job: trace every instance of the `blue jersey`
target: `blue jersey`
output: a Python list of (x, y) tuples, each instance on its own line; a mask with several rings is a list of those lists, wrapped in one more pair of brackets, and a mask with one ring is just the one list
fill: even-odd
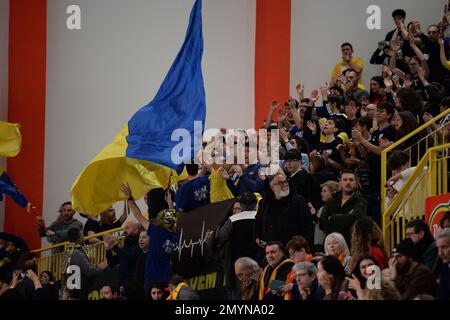
[(150, 223), (147, 233), (150, 238), (149, 243), (149, 249), (145, 269), (145, 279), (152, 281), (167, 282), (171, 276), (171, 259), (172, 253), (175, 249), (178, 243), (178, 233), (169, 231), (168, 230)]
[(210, 182), (208, 177), (198, 177), (188, 182), (182, 186), (175, 196), (175, 200), (176, 206), (178, 211), (188, 212), (196, 208), (210, 203)]

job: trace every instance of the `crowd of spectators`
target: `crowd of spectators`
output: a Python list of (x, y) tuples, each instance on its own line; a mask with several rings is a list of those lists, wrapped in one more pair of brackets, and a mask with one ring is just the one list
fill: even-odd
[[(140, 299), (197, 300), (201, 297), (181, 274), (171, 274), (171, 254), (178, 244), (176, 222), (178, 215), (221, 200), (236, 199), (230, 216), (217, 230), (208, 232), (208, 246), (211, 251), (227, 245), (230, 253), (222, 262), (222, 269), (226, 275), (227, 298), (231, 300), (351, 300), (450, 299), (450, 216), (448, 211), (441, 220), (441, 228), (435, 239), (428, 225), (421, 219), (408, 221), (404, 227), (406, 236), (390, 253), (386, 251), (381, 229), (381, 151), (450, 107), (450, 64), (449, 60), (450, 38), (445, 37), (449, 24), (450, 14), (446, 10), (439, 24), (427, 26), (425, 34), (419, 21), (413, 20), (406, 25), (406, 11), (397, 8), (392, 14), (395, 25), (370, 58), (370, 63), (380, 65), (380, 74), (374, 74), (366, 88), (362, 81), (364, 59), (353, 55), (358, 49), (348, 42), (341, 44), (341, 58), (332, 70), (332, 77), (307, 97), (302, 83), (296, 86), (298, 97), (288, 97), (283, 107), (277, 100), (271, 103), (266, 121), (261, 126), (266, 129), (277, 129), (280, 137), (280, 161), (274, 173), (267, 173), (262, 163), (249, 161), (249, 140), (245, 144), (245, 163), (186, 165), (188, 178), (179, 185), (176, 191), (159, 189), (150, 191), (146, 197), (149, 211), (142, 213), (128, 184), (122, 185), (121, 190), (127, 197), (123, 214), (118, 220), (112, 207), (101, 213), (99, 219), (86, 215), (88, 221), (84, 225), (76, 219), (70, 202), (61, 204), (58, 219), (49, 226), (39, 217), (39, 235), (54, 244), (68, 241), (76, 245), (70, 255), (70, 263), (80, 267), (82, 275), (82, 288), (87, 288), (94, 277), (103, 271), (117, 267), (118, 284), (105, 283), (100, 291), (102, 299)], [(50, 272), (42, 272), (38, 277), (31, 258), (19, 268), (9, 270), (1, 280), (0, 299), (58, 299), (58, 293)], [(426, 132), (419, 132), (396, 148), (389, 156), (388, 164), (393, 174), (388, 182), (387, 203), (396, 197), (400, 186), (411, 175), (422, 156), (424, 148), (416, 146)], [(83, 247), (103, 243), (107, 252), (105, 261), (93, 267)], [(450, 139), (450, 116), (432, 125), (441, 143)], [(83, 235), (88, 236), (124, 226), (123, 245), (118, 246), (117, 238), (109, 234), (84, 240)], [(59, 299), (87, 299), (87, 291), (62, 288)], [(412, 147), (410, 155), (402, 150)], [(215, 142), (226, 139), (217, 135)]]

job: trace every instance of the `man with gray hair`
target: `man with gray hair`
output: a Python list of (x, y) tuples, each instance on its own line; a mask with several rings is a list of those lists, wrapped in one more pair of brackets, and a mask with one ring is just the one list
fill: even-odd
[(450, 300), (450, 228), (446, 228), (439, 231), (436, 237), (436, 246), (438, 250), (438, 256), (442, 259), (443, 263), (441, 269), (440, 278), (437, 297), (440, 300)]
[(313, 263), (309, 262), (301, 262), (294, 265), (293, 269), (296, 273), (296, 281), (293, 288), (292, 295), (292, 300), (323, 300), (325, 292), (318, 282), (317, 273), (317, 268)]
[(235, 261), (234, 265), (236, 278), (240, 281), (240, 285), (239, 289), (242, 300), (258, 300), (259, 283), (261, 278), (262, 270), (259, 266), (257, 262), (252, 259), (248, 257), (241, 257)]
[(270, 178), (266, 178), (269, 182), (266, 181), (265, 188), (264, 197), (261, 201), (258, 214), (256, 216), (256, 243), (263, 248), (265, 242), (277, 241), (281, 242), (284, 246), (291, 240), (293, 236), (300, 235), (304, 237), (309, 243), (313, 243), (314, 224), (308, 210), (307, 204), (303, 196), (295, 192), (291, 192), (286, 176), (281, 172)]

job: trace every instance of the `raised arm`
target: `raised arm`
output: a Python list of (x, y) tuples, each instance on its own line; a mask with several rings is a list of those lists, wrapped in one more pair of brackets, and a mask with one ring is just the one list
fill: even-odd
[(147, 230), (149, 226), (149, 222), (142, 214), (132, 195), (132, 192), (130, 187), (128, 183), (124, 184), (123, 183), (121, 187), (120, 188), (121, 190), (128, 198), (127, 202), (133, 214), (137, 221), (141, 224), (143, 228)]
[(447, 69), (449, 69), (450, 65), (450, 64), (446, 57), (445, 48), (445, 43), (443, 38), (439, 38), (438, 43), (439, 41), (440, 49), (440, 60), (442, 65)]
[(275, 110), (277, 110), (280, 106), (279, 102), (275, 100), (273, 102), (272, 100), (271, 106), (270, 106), (266, 121), (265, 128), (265, 129), (269, 129), (271, 127), (273, 115)]
[(425, 77), (428, 77), (429, 73), (428, 63), (427, 63), (425, 55), (422, 52), (417, 46), (414, 41), (414, 38), (411, 32), (408, 35), (408, 39), (411, 47), (420, 61), (421, 61), (422, 68), (424, 69), (425, 73)]

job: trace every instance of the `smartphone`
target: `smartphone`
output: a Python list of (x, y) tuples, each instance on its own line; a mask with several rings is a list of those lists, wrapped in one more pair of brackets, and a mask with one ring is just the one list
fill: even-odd
[(269, 285), (269, 287), (271, 290), (280, 291), (282, 286), (285, 285), (285, 282), (278, 280), (272, 280)]
[(382, 41), (378, 42), (378, 49), (382, 50), (383, 49), (390, 46), (390, 42), (388, 41)]

